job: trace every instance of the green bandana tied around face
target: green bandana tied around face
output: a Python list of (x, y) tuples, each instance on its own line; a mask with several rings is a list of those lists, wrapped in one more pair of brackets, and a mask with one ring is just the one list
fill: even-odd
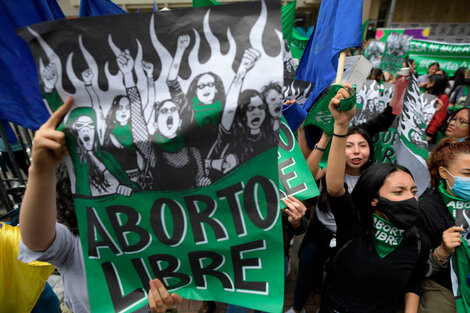
[(223, 107), (220, 99), (212, 104), (201, 104), (197, 97), (194, 97), (192, 106), (195, 113), (195, 117), (197, 124), (201, 127), (210, 123), (214, 124), (218, 123), (220, 119), (220, 115), (223, 110)]
[(178, 152), (183, 148), (184, 144), (184, 140), (182, 136), (178, 135), (174, 138), (170, 139), (162, 136), (156, 132), (154, 136), (155, 142), (165, 151), (174, 153)]
[[(451, 258), (451, 277), (457, 310), (458, 313), (470, 313), (470, 287), (467, 281), (470, 273), (470, 249), (466, 233), (462, 236), (462, 244), (456, 248)], [(454, 220), (464, 212), (470, 219), (470, 201), (468, 201), (452, 195), (446, 190), (446, 186), (444, 181), (441, 181), (438, 189), (442, 199)], [(469, 226), (466, 227), (460, 222), (454, 226), (464, 227), (468, 231)]]
[(130, 150), (134, 151), (136, 148), (132, 143), (132, 138), (130, 126), (130, 123), (125, 123), (127, 124), (123, 126), (116, 122), (112, 132), (116, 139), (125, 147)]
[(388, 221), (378, 216), (377, 214), (373, 213), (373, 221), (375, 232), (376, 246), (375, 244), (376, 251), (380, 258), (384, 258), (385, 257), (392, 252), (401, 244), (405, 231), (397, 228)]

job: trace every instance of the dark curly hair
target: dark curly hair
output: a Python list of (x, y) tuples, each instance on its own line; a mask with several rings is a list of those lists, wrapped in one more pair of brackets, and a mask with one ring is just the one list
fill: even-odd
[(221, 100), (223, 106), (225, 103), (225, 91), (223, 82), (221, 78), (216, 74), (212, 72), (206, 72), (200, 74), (196, 76), (190, 84), (187, 94), (187, 98), (189, 103), (193, 103), (193, 98), (197, 96), (197, 86), (200, 78), (206, 74), (212, 76), (214, 80), (216, 90), (217, 90), (215, 95), (214, 98), (214, 102)]
[(56, 170), (56, 194), (57, 216), (57, 220), (61, 223), (68, 227), (69, 230), (75, 235), (79, 235), (77, 220), (71, 187), (70, 179), (67, 168), (64, 162), (61, 162)]

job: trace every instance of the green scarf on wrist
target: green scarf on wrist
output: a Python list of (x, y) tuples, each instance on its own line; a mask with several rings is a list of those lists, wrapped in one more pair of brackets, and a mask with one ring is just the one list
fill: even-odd
[(405, 231), (397, 228), (388, 221), (378, 216), (377, 214), (373, 213), (373, 223), (375, 231), (375, 235), (376, 243), (375, 245), (376, 251), (380, 258), (384, 258), (385, 257), (396, 249), (401, 243), (404, 236)]
[(220, 99), (212, 104), (201, 104), (197, 97), (194, 96), (192, 106), (195, 113), (195, 117), (197, 124), (201, 127), (210, 123), (214, 124), (218, 123), (220, 119), (220, 115), (223, 110), (223, 107)]

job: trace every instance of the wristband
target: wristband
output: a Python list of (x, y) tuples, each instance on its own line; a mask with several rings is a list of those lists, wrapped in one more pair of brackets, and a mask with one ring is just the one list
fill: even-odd
[(315, 144), (314, 149), (315, 149), (319, 151), (323, 152), (327, 149), (325, 148), (323, 148), (319, 146), (317, 145), (319, 144)]
[(347, 137), (348, 136), (347, 132), (346, 134), (337, 134), (333, 132), (333, 134), (332, 135), (336, 137), (343, 138)]

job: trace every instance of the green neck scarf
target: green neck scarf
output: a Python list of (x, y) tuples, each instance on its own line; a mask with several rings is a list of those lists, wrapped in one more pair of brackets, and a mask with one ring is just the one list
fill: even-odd
[(466, 209), (470, 209), (470, 201), (468, 201), (452, 195), (448, 193), (446, 189), (446, 185), (445, 181), (441, 180), (438, 189), (442, 199), (454, 220), (456, 219), (457, 215), (457, 210)]
[(120, 123), (116, 122), (112, 132), (116, 139), (124, 146), (128, 149), (130, 150), (134, 150), (136, 149), (134, 145), (132, 143), (132, 137), (131, 132), (130, 123), (126, 123), (123, 127)]
[[(468, 264), (470, 264), (470, 249), (468, 241), (466, 239), (466, 232), (462, 237), (462, 244), (456, 248), (451, 258), (452, 265), (451, 270), (452, 271), (451, 278), (456, 302), (457, 312), (461, 313), (470, 312), (470, 287), (467, 281), (470, 272)], [(446, 205), (453, 219), (456, 220), (459, 211), (470, 217), (470, 201), (469, 201), (450, 195), (446, 189), (445, 181), (441, 181), (438, 189), (442, 199)], [(455, 226), (462, 226), (461, 222)]]
[(397, 228), (388, 221), (378, 216), (377, 214), (373, 213), (373, 221), (375, 232), (376, 246), (375, 244), (376, 251), (380, 258), (384, 258), (385, 257), (396, 249), (401, 243), (404, 236), (405, 231)]
[(195, 113), (195, 117), (197, 124), (201, 127), (208, 124), (217, 124), (219, 121), (221, 112), (223, 111), (223, 107), (220, 99), (212, 104), (201, 104), (197, 97), (194, 97), (192, 106)]
[(174, 138), (170, 139), (162, 136), (156, 132), (155, 133), (154, 138), (157, 144), (165, 151), (174, 153), (178, 152), (183, 148), (184, 144), (184, 140), (182, 136), (178, 135)]

